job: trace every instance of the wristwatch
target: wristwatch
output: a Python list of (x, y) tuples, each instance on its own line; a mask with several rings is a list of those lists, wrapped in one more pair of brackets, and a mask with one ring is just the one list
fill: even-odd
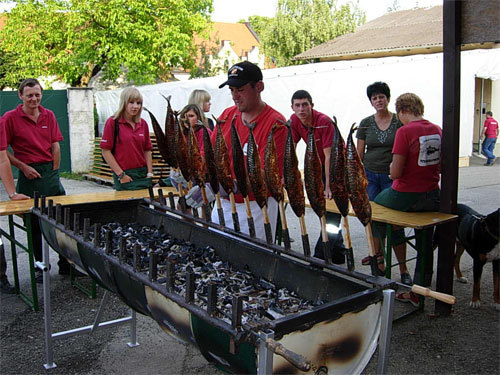
[(119, 176), (118, 174), (118, 178), (119, 182), (125, 175), (125, 173), (123, 170), (122, 172)]
[(19, 193), (16, 192), (12, 192), (14, 193), (9, 194), (9, 198), (11, 199)]
[(155, 176), (154, 175), (153, 173), (147, 173), (146, 177), (147, 175), (147, 178), (151, 178)]

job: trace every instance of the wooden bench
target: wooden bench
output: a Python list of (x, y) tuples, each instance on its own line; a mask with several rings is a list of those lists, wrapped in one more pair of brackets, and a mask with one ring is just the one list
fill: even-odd
[[(92, 142), (92, 149), (90, 153), (91, 167), (89, 172), (83, 176), (85, 178), (102, 184), (113, 185), (113, 179), (112, 170), (102, 157), (102, 152), (100, 145), (101, 138), (97, 137)], [(164, 161), (159, 151), (154, 133), (150, 133), (150, 136), (153, 147), (152, 151), (154, 182), (168, 177), (170, 173), (170, 168)]]
[[(387, 237), (384, 254), (386, 266), (386, 271), (385, 276), (391, 279), (392, 257), (392, 238), (391, 234), (394, 227), (413, 228), (411, 229), (422, 230), (422, 243), (425, 243), (426, 236), (430, 235), (432, 229), (437, 225), (456, 220), (459, 216), (438, 212), (405, 212), (392, 209), (382, 206), (374, 202), (370, 202), (372, 210), (372, 221), (386, 224), (386, 229)], [(333, 200), (327, 200), (326, 209), (330, 212), (339, 213), (337, 206)], [(406, 236), (405, 241), (417, 250), (418, 254), (425, 255), (425, 251), (410, 243), (414, 236)], [(355, 216), (355, 213), (350, 206), (349, 216)], [(421, 272), (421, 278), (424, 277), (423, 272)], [(423, 257), (422, 265), (426, 259)], [(423, 280), (419, 280), (421, 283)]]

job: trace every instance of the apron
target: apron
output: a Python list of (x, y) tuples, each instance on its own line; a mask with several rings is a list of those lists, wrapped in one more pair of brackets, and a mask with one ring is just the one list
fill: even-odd
[(66, 194), (64, 189), (60, 181), (59, 170), (52, 170), (53, 162), (47, 162), (45, 163), (34, 163), (29, 165), (33, 168), (41, 175), (41, 178), (37, 178), (32, 180), (28, 179), (22, 172), (19, 173), (16, 190), (18, 192), (29, 196), (33, 198), (35, 190), (39, 192), (40, 196), (57, 196)]
[(141, 167), (137, 168), (124, 170), (125, 174), (132, 178), (132, 181), (127, 183), (122, 184), (119, 180), (117, 174), (113, 173), (114, 186), (115, 190), (119, 191), (126, 190), (139, 190), (149, 188), (152, 184), (152, 178), (147, 178), (147, 167)]

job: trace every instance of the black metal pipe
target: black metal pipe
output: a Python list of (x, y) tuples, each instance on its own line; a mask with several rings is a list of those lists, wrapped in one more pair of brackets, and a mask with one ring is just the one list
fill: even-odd
[(101, 225), (100, 223), (96, 223), (95, 225), (94, 223), (94, 246), (98, 247), (100, 246), (101, 232)]
[(150, 251), (149, 256), (149, 273), (148, 273), (150, 282), (151, 281), (156, 281), (157, 279), (157, 261), (158, 255), (156, 251)]
[(111, 254), (112, 252), (112, 248), (113, 234), (111, 230), (110, 229), (106, 229), (105, 234), (105, 249), (107, 254)]
[(175, 278), (175, 268), (173, 263), (169, 261), (167, 261), (166, 266), (166, 290), (173, 293), (174, 292)]
[(173, 192), (169, 192), (168, 196), (169, 200), (170, 208), (173, 210), (175, 210), (175, 205), (174, 196)]
[(140, 258), (141, 246), (139, 243), (136, 243), (134, 247), (133, 260), (133, 268), (136, 273), (139, 269), (139, 262)]
[(56, 204), (55, 212), (56, 214), (55, 216), (56, 224), (61, 224), (62, 214), (62, 205), (58, 203), (59, 204)]
[(195, 280), (196, 278), (194, 273), (192, 272), (187, 272), (186, 275), (186, 291), (185, 300), (188, 304), (194, 302), (195, 294), (195, 287), (196, 289)]
[(73, 218), (73, 232), (77, 235), (81, 234), (80, 233), (80, 213), (76, 212), (78, 213), (74, 213)]
[(83, 237), (84, 241), (89, 241), (90, 235), (89, 237), (90, 223), (90, 219), (88, 218), (84, 218), (83, 225)]
[(217, 310), (217, 298), (218, 286), (216, 283), (210, 282), (208, 283), (207, 292), (207, 312), (210, 316), (214, 316)]
[(48, 202), (47, 216), (51, 219), (55, 218), (54, 217), (54, 203), (53, 199), (49, 199)]

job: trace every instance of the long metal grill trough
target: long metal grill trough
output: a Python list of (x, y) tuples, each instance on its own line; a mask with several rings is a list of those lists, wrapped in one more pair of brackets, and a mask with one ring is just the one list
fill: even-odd
[(332, 265), (319, 267), (313, 259), (309, 263), (277, 246), (269, 245), (212, 225), (194, 217), (186, 220), (164, 205), (147, 200), (126, 201), (53, 207), (50, 201), (33, 211), (41, 220), (43, 233), (50, 246), (78, 267), (86, 272), (103, 287), (115, 293), (128, 305), (138, 312), (151, 317), (167, 332), (185, 341), (195, 344), (206, 359), (233, 373), (257, 373), (259, 345), (263, 332), (272, 332), (277, 343), (309, 360), (312, 365), (308, 370), (299, 370), (284, 358), (275, 355), (272, 365), (272, 373), (360, 373), (375, 350), (380, 329), (383, 289), (392, 286), (390, 280), (347, 271)]

